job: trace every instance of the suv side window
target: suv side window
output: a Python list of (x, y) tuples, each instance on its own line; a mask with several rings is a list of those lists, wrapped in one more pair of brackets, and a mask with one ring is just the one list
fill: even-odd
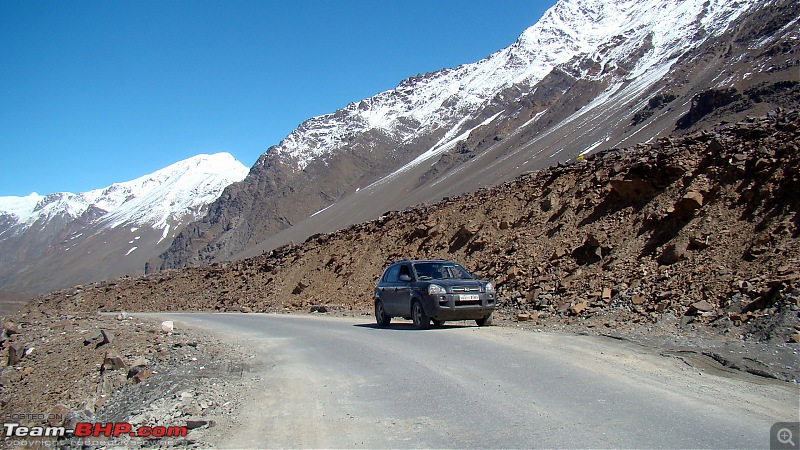
[(400, 267), (399, 265), (394, 265), (396, 266), (391, 266), (387, 271), (383, 278), (383, 281), (392, 283), (393, 282), (397, 282), (398, 280), (399, 273)]
[(403, 275), (407, 275), (410, 279), (412, 277), (410, 268), (408, 265), (404, 264), (405, 265), (402, 265), (399, 271), (399, 276)]

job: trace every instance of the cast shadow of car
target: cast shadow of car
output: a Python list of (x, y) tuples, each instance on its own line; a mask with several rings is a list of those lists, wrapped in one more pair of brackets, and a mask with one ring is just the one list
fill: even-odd
[(432, 331), (465, 328), (475, 328), (478, 326), (473, 323), (472, 324), (457, 322), (448, 322), (440, 326), (431, 325), (430, 328), (424, 330), (420, 330), (414, 326), (413, 322), (398, 321), (400, 322), (392, 322), (386, 326), (380, 326), (375, 323), (356, 324), (352, 326), (363, 328), (368, 328), (380, 330), (407, 331)]

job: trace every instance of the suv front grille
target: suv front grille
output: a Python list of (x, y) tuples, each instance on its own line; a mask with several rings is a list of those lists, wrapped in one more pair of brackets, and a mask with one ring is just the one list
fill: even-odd
[(480, 287), (476, 286), (455, 286), (451, 289), (453, 293), (479, 293), (480, 291)]

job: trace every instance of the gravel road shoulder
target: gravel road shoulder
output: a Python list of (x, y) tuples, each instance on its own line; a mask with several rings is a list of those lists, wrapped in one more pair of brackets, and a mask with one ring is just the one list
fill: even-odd
[(72, 427), (79, 422), (128, 422), (136, 429), (143, 426), (188, 427), (188, 435), (176, 438), (150, 439), (125, 436), (109, 442), (101, 438), (84, 439), (74, 438), (57, 440), (49, 438), (3, 439), (3, 448), (14, 448), (29, 444), (52, 448), (88, 448), (120, 445), (128, 448), (185, 446), (208, 447), (207, 437), (236, 416), (243, 397), (237, 394), (248, 384), (253, 357), (246, 348), (231, 343), (203, 330), (174, 324), (172, 329), (162, 329), (162, 320), (155, 315), (137, 314), (115, 315), (82, 315), (74, 314), (24, 317), (19, 323), (4, 323), (4, 346), (17, 348), (20, 356), (0, 371), (0, 411), (4, 423), (18, 423), (23, 426), (43, 425)]

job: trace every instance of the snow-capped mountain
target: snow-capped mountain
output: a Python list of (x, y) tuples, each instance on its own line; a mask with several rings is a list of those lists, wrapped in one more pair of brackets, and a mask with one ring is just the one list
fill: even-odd
[[(577, 78), (596, 79), (624, 67), (624, 78), (639, 78), (648, 73), (652, 76), (641, 85), (656, 81), (681, 54), (708, 39), (713, 39), (726, 29), (728, 24), (749, 9), (757, 1), (703, 0), (563, 0), (546, 12), (542, 19), (523, 33), (514, 44), (478, 62), (405, 80), (395, 89), (349, 105), (340, 111), (308, 120), (281, 142), (271, 153), (292, 158), (300, 171), (316, 158), (323, 157), (348, 146), (354, 137), (365, 132), (380, 132), (396, 143), (406, 144), (428, 135), (442, 135), (430, 149), (435, 149), (465, 133), (495, 97), (512, 86), (534, 87), (557, 66), (568, 62), (579, 55), (595, 63), (591, 68), (578, 67)], [(628, 61), (644, 44), (649, 47), (639, 60)]]
[[(35, 193), (25, 197), (0, 197), (0, 213), (15, 218), (20, 230), (24, 229), (39, 221), (47, 221), (56, 216), (79, 217), (92, 208), (106, 212), (96, 220), (105, 227), (115, 227), (126, 224), (138, 226), (147, 225), (157, 228), (167, 229), (169, 222), (182, 220), (188, 215), (195, 215), (199, 209), (217, 199), (224, 188), (233, 182), (240, 181), (247, 175), (248, 169), (228, 153), (219, 153), (212, 155), (200, 155), (192, 157), (131, 181), (113, 184), (108, 187), (77, 194), (65, 192), (41, 196)], [(6, 228), (0, 236), (11, 230)]]
[(3, 255), (0, 268), (0, 290), (25, 290), (33, 292), (130, 273), (141, 272), (146, 262), (162, 251), (181, 228), (206, 212), (208, 205), (218, 198), (227, 186), (246, 177), (248, 169), (227, 152), (211, 155), (198, 155), (131, 181), (113, 184), (108, 187), (77, 194), (65, 192), (41, 196), (35, 193), (24, 197), (0, 197), (0, 251)]
[(247, 255), (320, 232), (328, 232), (360, 221), (376, 218), (385, 211), (436, 200), (510, 179), (521, 173), (611, 148), (633, 145), (688, 128), (675, 126), (679, 118), (702, 104), (693, 100), (698, 93), (711, 89), (762, 90), (770, 95), (736, 94), (710, 109), (737, 103), (727, 111), (733, 116), (797, 101), (796, 95), (785, 95), (796, 87), (799, 8), (794, 0), (561, 0), (511, 45), (478, 62), (406, 79), (392, 90), (349, 105), (331, 114), (311, 118), (260, 157), (246, 179), (213, 205), (214, 213), (187, 227), (162, 257), (164, 269)]

